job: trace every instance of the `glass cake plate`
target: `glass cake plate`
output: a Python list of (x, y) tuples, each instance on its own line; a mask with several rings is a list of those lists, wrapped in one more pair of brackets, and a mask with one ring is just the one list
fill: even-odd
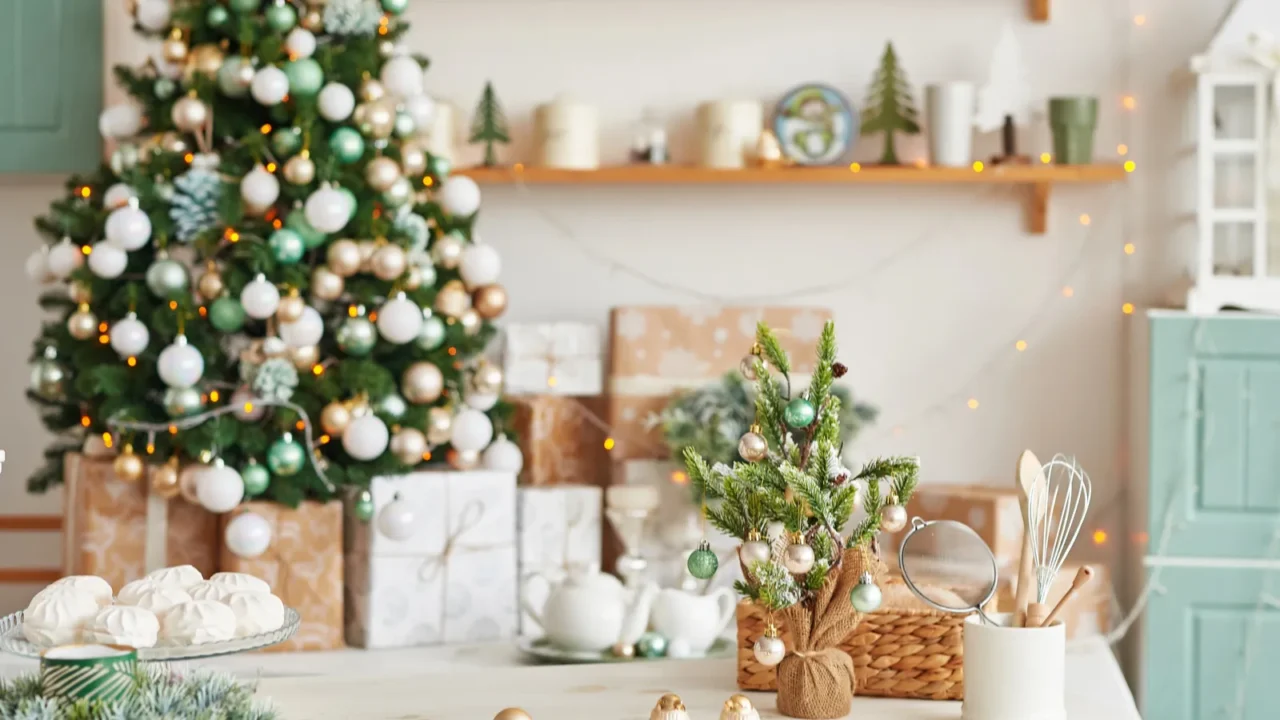
[[(289, 639), (298, 629), (301, 618), (293, 608), (285, 608), (283, 625), (275, 630), (257, 635), (220, 642), (192, 645), (157, 646), (137, 649), (138, 660), (142, 662), (160, 662), (186, 660), (212, 657), (250, 651), (274, 645)], [(0, 650), (19, 656), (38, 659), (51, 647), (34, 644), (26, 640), (22, 632), (23, 612), (19, 611), (0, 618)]]

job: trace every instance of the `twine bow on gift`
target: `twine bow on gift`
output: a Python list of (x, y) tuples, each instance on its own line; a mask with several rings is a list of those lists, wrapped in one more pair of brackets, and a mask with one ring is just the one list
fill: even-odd
[(479, 550), (495, 549), (503, 546), (497, 543), (482, 545), (464, 545), (460, 542), (462, 537), (480, 523), (485, 513), (485, 506), (482, 500), (476, 499), (467, 504), (460, 513), (457, 525), (448, 535), (440, 552), (426, 557), (419, 569), (419, 579), (424, 582), (433, 582), (441, 577), (447, 570), (449, 561), (455, 551), (462, 549), (474, 551)]

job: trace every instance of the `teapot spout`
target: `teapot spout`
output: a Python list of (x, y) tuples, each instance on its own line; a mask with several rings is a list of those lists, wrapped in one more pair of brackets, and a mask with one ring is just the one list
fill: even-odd
[(650, 615), (653, 604), (659, 593), (659, 587), (654, 583), (647, 583), (636, 590), (631, 603), (627, 610), (618, 640), (620, 644), (629, 645), (635, 644), (648, 628)]

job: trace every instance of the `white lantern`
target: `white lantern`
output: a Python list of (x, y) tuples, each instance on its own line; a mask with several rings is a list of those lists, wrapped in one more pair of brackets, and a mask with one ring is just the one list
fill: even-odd
[(280, 103), (289, 92), (289, 83), (287, 75), (278, 67), (268, 65), (258, 70), (255, 74), (250, 87), (250, 91), (253, 98), (262, 105), (271, 106)]
[(279, 327), (279, 335), (286, 345), (296, 348), (309, 347), (318, 344), (323, 336), (324, 328), (323, 320), (320, 314), (314, 307), (306, 306), (302, 314), (297, 320), (287, 323), (281, 323)]
[(227, 525), (224, 536), (224, 540), (229, 550), (240, 558), (251, 559), (261, 555), (269, 548), (272, 537), (272, 531), (269, 522), (259, 514), (251, 512), (245, 512), (234, 517)]
[(73, 272), (84, 264), (85, 258), (80, 246), (65, 238), (50, 249), (45, 259), (47, 272), (58, 279), (65, 279)]
[(324, 86), (317, 98), (318, 108), (320, 115), (331, 122), (341, 122), (347, 119), (354, 110), (355, 104), (355, 97), (351, 89), (339, 83), (331, 82)]
[(390, 59), (384, 64), (380, 74), (380, 80), (387, 91), (402, 98), (414, 97), (423, 93), (423, 73), (420, 65), (414, 58), (408, 55), (400, 55)]
[(107, 241), (124, 250), (135, 251), (145, 246), (151, 237), (152, 227), (150, 220), (147, 214), (133, 204), (129, 204), (115, 209), (108, 215), (104, 229), (104, 234)]
[(422, 309), (409, 300), (404, 293), (400, 293), (382, 306), (378, 313), (376, 325), (380, 335), (389, 342), (396, 344), (404, 344), (413, 340), (418, 336), (424, 317)]
[(186, 388), (194, 386), (202, 376), (204, 368), (204, 360), (199, 351), (189, 343), (184, 335), (178, 335), (173, 344), (165, 348), (159, 356), (157, 365), (159, 374), (163, 382), (170, 387), (179, 388)]
[(259, 274), (255, 279), (246, 284), (241, 293), (240, 302), (246, 314), (255, 319), (264, 320), (274, 315), (279, 306), (280, 300), (279, 290), (265, 278), (264, 274)]
[(481, 198), (480, 190), (476, 182), (470, 178), (462, 175), (451, 175), (442, 184), (436, 196), (437, 201), (447, 213), (454, 216), (465, 217), (472, 215), (479, 209)]

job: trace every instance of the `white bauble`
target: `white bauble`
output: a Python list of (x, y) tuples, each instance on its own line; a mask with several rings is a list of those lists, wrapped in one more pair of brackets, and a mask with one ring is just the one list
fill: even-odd
[(429, 95), (422, 94), (405, 98), (403, 105), (405, 113), (412, 119), (415, 126), (420, 131), (430, 127), (435, 113), (435, 102)]
[(324, 334), (324, 324), (321, 315), (314, 307), (306, 306), (302, 314), (297, 320), (287, 323), (281, 323), (279, 327), (279, 335), (286, 345), (296, 348), (313, 346), (319, 343)]
[(406, 55), (400, 55), (390, 59), (383, 65), (379, 79), (387, 91), (394, 95), (404, 98), (414, 97), (423, 93), (423, 72), (421, 66), (413, 57)]
[(35, 282), (46, 283), (58, 279), (49, 271), (48, 264), (48, 260), (49, 250), (48, 246), (42, 246), (32, 252), (28, 257), (25, 263), (25, 271), (28, 277)]
[(246, 284), (242, 291), (239, 300), (246, 314), (252, 318), (262, 320), (269, 318), (275, 314), (280, 304), (280, 294), (278, 289), (266, 279), (263, 274), (259, 274), (255, 279)]
[(286, 38), (285, 43), (286, 49), (293, 58), (305, 58), (313, 56), (316, 47), (316, 39), (313, 33), (306, 29), (299, 27), (290, 31)]
[(145, 246), (151, 237), (152, 227), (149, 217), (139, 208), (132, 205), (125, 205), (114, 210), (108, 215), (105, 225), (104, 234), (107, 241), (124, 250), (135, 251)]
[(487, 411), (493, 408), (500, 399), (498, 393), (489, 393), (469, 392), (466, 396), (465, 401), (467, 405), (481, 411)]
[(347, 119), (354, 110), (356, 102), (354, 94), (351, 89), (339, 83), (331, 82), (323, 87), (317, 98), (318, 108), (320, 115), (331, 122), (341, 122)]
[(468, 246), (463, 252), (458, 269), (463, 281), (472, 288), (495, 283), (498, 279), (501, 272), (501, 258), (497, 250), (492, 245), (478, 243)]
[(246, 512), (236, 516), (227, 524), (224, 535), (224, 540), (228, 549), (237, 556), (246, 559), (256, 558), (264, 553), (270, 545), (272, 532), (269, 522), (258, 513)]
[(267, 407), (256, 401), (258, 397), (247, 387), (240, 387), (232, 394), (229, 404), (233, 408), (232, 415), (242, 422), (255, 422), (259, 420), (265, 415)]
[(171, 0), (138, 0), (135, 12), (135, 18), (141, 27), (152, 32), (158, 32), (164, 30), (168, 27), (171, 17)]
[(482, 457), (482, 464), (485, 469), (513, 473), (519, 473), (523, 467), (523, 455), (518, 445), (503, 435), (499, 435), (484, 451)]
[(105, 138), (126, 138), (135, 136), (142, 130), (143, 118), (140, 108), (132, 103), (127, 102), (110, 106), (101, 112), (99, 119), (99, 132)]
[(393, 541), (404, 541), (412, 537), (418, 520), (414, 515), (410, 504), (398, 495), (378, 513), (377, 522), (378, 531)]
[(288, 78), (284, 71), (272, 65), (267, 65), (256, 72), (250, 86), (251, 95), (260, 104), (270, 106), (280, 103), (289, 92), (289, 83)]
[(370, 413), (357, 418), (352, 421), (343, 434), (342, 439), (344, 450), (355, 459), (363, 461), (373, 460), (381, 455), (387, 448), (389, 441), (389, 430), (383, 421), (376, 416)]
[(196, 475), (196, 490), (199, 503), (207, 510), (213, 513), (225, 513), (236, 508), (244, 498), (244, 483), (239, 473), (233, 468), (224, 464), (219, 460)]
[(85, 258), (80, 246), (65, 238), (50, 249), (45, 259), (46, 267), (48, 273), (59, 279), (65, 279), (73, 272), (84, 264)]
[(240, 194), (247, 207), (257, 212), (265, 211), (279, 198), (280, 186), (278, 179), (262, 165), (258, 164), (248, 173), (244, 177), (241, 183)]
[(489, 444), (493, 437), (493, 425), (489, 418), (482, 412), (473, 408), (464, 408), (459, 411), (454, 418), (450, 442), (455, 449), (464, 452), (474, 452), (482, 450)]
[(316, 230), (326, 233), (334, 233), (340, 231), (347, 224), (351, 217), (352, 210), (348, 196), (334, 188), (326, 185), (311, 193), (304, 206), (304, 213), (307, 220)]
[(204, 360), (198, 349), (190, 345), (185, 335), (178, 335), (173, 344), (165, 348), (160, 354), (157, 365), (159, 374), (163, 382), (169, 387), (186, 388), (194, 386), (202, 376), (204, 368)]
[(376, 325), (380, 335), (389, 342), (396, 344), (405, 344), (417, 338), (424, 318), (422, 309), (407, 298), (403, 292), (379, 308)]
[(104, 208), (114, 209), (128, 204), (131, 199), (137, 197), (136, 191), (131, 187), (124, 183), (115, 183), (107, 189), (103, 197)]
[(109, 335), (111, 347), (122, 357), (137, 356), (145, 350), (149, 343), (149, 331), (145, 324), (137, 319), (136, 313), (130, 312), (125, 318), (118, 321), (111, 326)]
[(454, 216), (466, 217), (472, 215), (479, 209), (481, 198), (480, 190), (475, 181), (468, 177), (461, 175), (452, 175), (442, 184), (435, 198), (447, 213)]
[(103, 241), (93, 245), (87, 262), (92, 273), (100, 278), (111, 279), (119, 277), (125, 271), (128, 261), (128, 255), (126, 251), (108, 242)]

